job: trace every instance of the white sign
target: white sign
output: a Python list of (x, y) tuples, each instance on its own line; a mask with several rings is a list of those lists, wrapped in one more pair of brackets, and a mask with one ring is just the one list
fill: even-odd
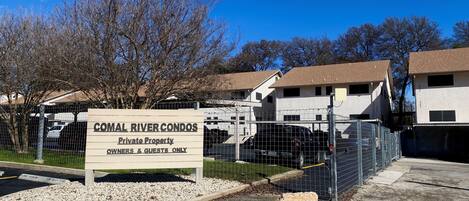
[(203, 112), (195, 110), (139, 110), (117, 109), (88, 109), (88, 115), (85, 166), (85, 170), (112, 169), (148, 169), (171, 168), (197, 168), (197, 171), (203, 167)]

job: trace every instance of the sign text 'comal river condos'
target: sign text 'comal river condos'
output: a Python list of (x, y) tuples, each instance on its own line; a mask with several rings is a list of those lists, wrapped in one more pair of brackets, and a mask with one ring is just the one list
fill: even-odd
[(88, 183), (93, 183), (93, 170), (112, 169), (149, 169), (172, 168), (195, 168), (197, 173), (197, 180), (202, 177), (203, 155), (203, 112), (195, 110), (139, 110), (117, 109), (89, 109), (88, 114), (85, 167), (87, 171), (86, 179)]

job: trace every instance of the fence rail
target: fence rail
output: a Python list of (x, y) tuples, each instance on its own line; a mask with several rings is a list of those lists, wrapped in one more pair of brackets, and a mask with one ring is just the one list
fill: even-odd
[[(222, 108), (206, 107), (197, 103), (180, 103), (176, 104), (159, 105), (156, 109), (189, 109), (194, 108), (205, 112), (204, 134), (204, 176), (249, 182), (287, 171), (298, 169), (302, 172), (302, 177), (286, 178), (276, 183), (276, 187), (283, 191), (297, 192), (314, 191), (323, 199), (338, 199), (338, 196), (356, 186), (360, 186), (368, 179), (391, 164), (392, 161), (400, 158), (400, 133), (391, 133), (388, 128), (381, 126), (379, 120), (352, 120), (334, 116), (334, 127), (330, 126), (329, 110), (325, 108), (317, 108), (309, 110), (288, 110), (271, 113), (250, 108)], [(34, 110), (24, 128), (20, 131), (20, 135), (28, 135), (27, 149), (22, 150), (12, 142), (11, 133), (13, 131), (7, 121), (0, 122), (0, 161), (12, 161), (24, 163), (43, 162), (48, 165), (83, 169), (85, 151), (87, 110), (78, 105), (65, 105), (63, 106), (47, 106)], [(334, 132), (336, 143), (334, 147), (330, 139)]]

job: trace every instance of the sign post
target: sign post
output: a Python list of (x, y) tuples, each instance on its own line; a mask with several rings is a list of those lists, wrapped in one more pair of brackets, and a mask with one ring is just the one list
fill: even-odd
[(196, 168), (196, 183), (202, 179), (203, 165), (203, 112), (195, 110), (140, 110), (118, 109), (88, 109), (88, 116), (85, 165), (85, 185), (91, 185), (94, 181), (94, 170), (102, 169), (143, 169)]

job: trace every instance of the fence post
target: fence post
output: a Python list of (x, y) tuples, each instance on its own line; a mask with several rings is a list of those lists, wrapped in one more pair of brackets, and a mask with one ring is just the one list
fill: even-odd
[(198, 102), (194, 102), (194, 105), (193, 106), (195, 110), (201, 109), (200, 108), (200, 103)]
[(387, 156), (388, 164), (387, 163), (388, 167), (391, 163), (392, 159), (392, 151), (391, 146), (392, 148), (391, 144), (392, 140), (392, 136), (389, 129), (385, 130), (387, 131), (386, 133), (388, 134), (387, 143)]
[(331, 166), (330, 170), (331, 180), (331, 200), (336, 201), (338, 200), (338, 196), (337, 177), (337, 173), (336, 142), (336, 136), (335, 127), (336, 129), (335, 120), (333, 106), (334, 93), (330, 93), (330, 98), (329, 113), (329, 147), (331, 154), (330, 160)]
[[(203, 166), (201, 169), (200, 167), (198, 168), (193, 169), (193, 174), (195, 178), (196, 183), (198, 183), (202, 182), (203, 174)], [(194, 110), (199, 110), (200, 108), (200, 103), (198, 102), (194, 102), (194, 106), (193, 104)], [(202, 128), (204, 126), (203, 124)], [(205, 140), (204, 138), (203, 140)]]
[(376, 162), (376, 137), (377, 125), (372, 124), (371, 141), (371, 149), (372, 161), (372, 165), (373, 175), (375, 175), (377, 171)]
[(380, 126), (379, 128), (381, 136), (380, 137), (381, 154), (381, 157), (382, 169), (386, 168), (385, 167), (385, 162), (386, 164), (385, 157), (385, 139), (384, 141), (385, 135), (384, 128)]
[(362, 124), (361, 120), (359, 120), (356, 122), (357, 128), (357, 148), (358, 166), (358, 185), (361, 186), (363, 185), (363, 173), (362, 148)]
[(235, 161), (239, 161), (240, 159), (240, 149), (239, 132), (239, 113), (237, 105), (235, 108), (235, 115), (236, 119), (235, 124), (235, 156)]
[(44, 120), (45, 106), (41, 104), (39, 108), (40, 112), (38, 129), (37, 144), (36, 154), (36, 158), (34, 161), (34, 163), (44, 164), (43, 155), (43, 148), (44, 130)]
[(397, 159), (401, 159), (402, 157), (402, 146), (401, 142), (402, 144), (401, 139), (401, 132), (398, 133), (399, 147), (398, 145), (399, 153), (399, 158)]

